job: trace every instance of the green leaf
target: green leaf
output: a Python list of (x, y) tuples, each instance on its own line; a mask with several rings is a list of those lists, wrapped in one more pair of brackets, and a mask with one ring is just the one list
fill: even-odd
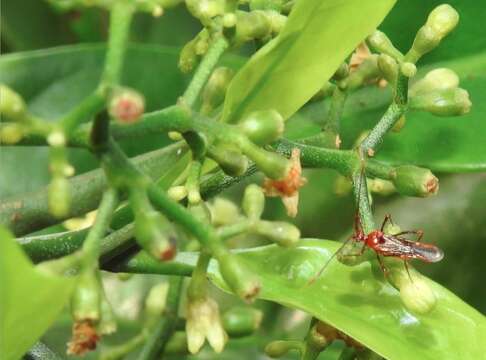
[[(368, 262), (352, 267), (346, 266), (333, 259), (322, 276), (314, 283), (309, 286), (308, 282), (339, 247), (341, 243), (324, 240), (307, 239), (302, 241), (297, 248), (284, 248), (272, 245), (242, 251), (239, 256), (251, 270), (260, 276), (262, 287), (260, 298), (277, 302), (283, 305), (303, 310), (339, 329), (387, 359), (393, 360), (426, 359), (480, 359), (486, 352), (486, 318), (449, 291), (431, 280), (427, 280), (438, 299), (436, 308), (428, 315), (418, 315), (410, 313), (402, 304), (398, 292), (385, 281), (375, 279)], [(214, 261), (210, 269), (210, 277), (219, 287), (226, 288)]]
[(363, 39), (376, 28), (394, 4), (395, 0), (379, 0), (371, 1), (350, 0), (346, 1), (334, 0), (302, 0), (296, 3), (283, 29), (277, 38), (270, 42), (254, 55), (236, 75), (229, 87), (223, 110), (223, 121), (235, 122), (251, 111), (266, 109), (275, 109), (286, 119), (294, 113), (319, 90), (356, 46)]
[(15, 360), (20, 358), (39, 338), (48, 328), (60, 312), (68, 300), (75, 284), (75, 279), (47, 275), (37, 271), (15, 242), (11, 234), (0, 227), (0, 318), (0, 346), (3, 360)]

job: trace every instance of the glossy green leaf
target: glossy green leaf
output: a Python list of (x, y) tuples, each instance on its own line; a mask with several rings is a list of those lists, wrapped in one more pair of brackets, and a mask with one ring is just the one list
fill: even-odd
[(0, 344), (1, 358), (7, 360), (15, 360), (20, 358), (39, 338), (48, 328), (55, 319), (67, 302), (75, 284), (75, 279), (48, 275), (38, 272), (15, 242), (11, 234), (0, 227)]
[[(433, 281), (428, 281), (438, 299), (436, 308), (428, 315), (417, 315), (409, 312), (402, 304), (398, 292), (385, 281), (376, 279), (371, 272), (370, 264), (366, 263), (353, 267), (346, 266), (335, 260), (330, 263), (321, 277), (315, 283), (308, 285), (309, 280), (339, 247), (340, 243), (330, 241), (309, 239), (302, 241), (296, 249), (283, 248), (273, 245), (243, 251), (239, 255), (249, 268), (260, 276), (262, 287), (260, 298), (277, 302), (283, 305), (303, 310), (341, 330), (389, 360), (477, 359), (482, 358), (486, 352), (486, 318), (449, 291)], [(226, 287), (217, 270), (216, 263), (212, 263), (210, 278), (219, 286)]]
[(377, 27), (396, 1), (388, 0), (363, 1), (357, 0), (302, 0), (296, 3), (284, 27), (278, 37), (259, 50), (236, 75), (229, 87), (223, 110), (223, 121), (236, 122), (244, 115), (254, 110), (275, 109), (286, 119), (294, 113), (322, 87), (342, 62), (358, 44), (362, 40)]

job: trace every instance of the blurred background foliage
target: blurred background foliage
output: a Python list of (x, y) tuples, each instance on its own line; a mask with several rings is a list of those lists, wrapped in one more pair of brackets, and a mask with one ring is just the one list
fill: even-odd
[[(484, 115), (486, 111), (484, 103), (486, 68), (486, 38), (482, 21), (486, 16), (486, 7), (480, 0), (450, 0), (461, 16), (460, 25), (437, 50), (425, 56), (422, 63), (427, 64), (448, 61), (463, 77), (463, 87), (470, 91), (473, 104), (472, 112), (466, 117), (441, 119), (450, 123), (449, 131), (440, 133), (431, 141), (424, 132), (423, 147), (408, 144), (408, 148), (394, 148), (392, 141), (384, 145), (384, 159), (391, 161), (411, 161), (435, 168), (441, 182), (439, 195), (425, 200), (395, 196), (373, 196), (377, 223), (389, 212), (402, 229), (424, 229), (425, 241), (435, 243), (444, 249), (446, 255), (443, 261), (435, 265), (415, 264), (423, 272), (458, 295), (481, 312), (486, 315), (486, 290), (482, 276), (486, 271), (486, 226), (484, 206), (486, 202), (486, 174), (466, 173), (466, 168), (461, 169), (444, 166), (440, 157), (445, 151), (454, 152), (451, 142), (465, 128), (473, 129), (479, 141), (475, 142), (466, 137), (458, 143), (469, 147), (477, 163), (486, 164)], [(64, 113), (95, 87), (100, 73), (103, 57), (103, 45), (107, 33), (108, 13), (94, 8), (79, 12), (59, 13), (46, 2), (37, 0), (2, 0), (1, 5), (1, 49), (3, 54), (42, 49), (65, 45), (82, 44), (78, 47), (8, 55), (0, 61), (0, 82), (6, 82), (23, 95), (33, 113), (54, 119)], [(131, 33), (134, 44), (130, 49), (123, 81), (146, 95), (148, 112), (172, 104), (182, 92), (188, 79), (176, 70), (179, 47), (191, 39), (199, 30), (200, 25), (180, 6), (159, 18), (138, 14)], [(304, 173), (310, 182), (302, 189), (299, 214), (295, 221), (305, 237), (341, 239), (349, 234), (354, 214), (354, 210), (350, 195), (336, 193), (337, 174), (329, 170), (308, 170)], [(38, 189), (48, 183), (47, 154), (43, 148), (0, 148), (0, 199)], [(308, 319), (303, 313), (286, 309), (276, 304), (260, 301), (257, 305), (266, 311), (260, 334), (230, 342), (220, 359), (263, 357), (261, 349), (274, 331), (283, 332), (287, 338), (302, 337), (307, 329)], [(106, 344), (118, 343), (136, 333), (144, 296), (151, 285), (160, 280), (157, 276), (136, 276), (122, 282), (115, 276), (108, 274), (104, 280), (120, 319), (121, 331), (107, 339)], [(380, 27), (401, 51), (408, 49), (417, 30), (431, 10), (442, 1), (400, 0)], [(344, 146), (350, 146), (361, 131), (377, 121), (386, 103), (376, 88), (361, 96), (367, 101), (351, 104), (356, 108), (344, 113)], [(311, 103), (288, 122), (287, 136), (296, 138), (311, 134), (318, 127), (323, 115), (322, 107)], [(58, 353), (63, 353), (69, 336), (70, 321), (67, 312), (42, 339)], [(163, 146), (170, 140), (158, 136), (135, 143), (123, 143), (124, 148), (131, 156)], [(86, 172), (96, 166), (96, 161), (84, 150), (76, 150), (69, 153), (78, 173)], [(279, 201), (269, 199), (266, 211), (267, 219), (287, 218)], [(243, 187), (250, 181), (262, 181), (257, 176), (228, 190), (223, 196), (239, 202)], [(427, 115), (409, 114), (405, 129), (416, 129), (429, 120)], [(217, 291), (215, 296), (221, 297), (223, 309), (240, 302)], [(335, 344), (334, 350), (321, 354), (321, 359), (335, 358), (340, 344)], [(235, 67), (242, 62), (238, 57), (229, 57), (224, 61)], [(209, 351), (201, 354), (197, 359), (210, 359), (215, 355)], [(240, 49), (238, 56), (248, 55), (252, 48)], [(467, 124), (480, 124), (481, 132)], [(458, 165), (462, 159), (452, 157), (452, 163)], [(389, 137), (409, 136), (404, 132)], [(249, 342), (260, 346), (246, 346)]]

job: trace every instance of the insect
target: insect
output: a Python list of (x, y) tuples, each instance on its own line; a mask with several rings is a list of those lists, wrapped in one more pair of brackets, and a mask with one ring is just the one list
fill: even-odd
[[(408, 261), (414, 259), (418, 259), (425, 262), (434, 263), (443, 259), (444, 255), (443, 251), (435, 245), (422, 243), (423, 230), (412, 230), (404, 231), (391, 235), (384, 232), (385, 226), (389, 221), (393, 226), (393, 221), (391, 215), (387, 214), (379, 230), (374, 230), (367, 234), (364, 232), (358, 211), (355, 216), (354, 227), (354, 233), (331, 257), (315, 276), (311, 279), (309, 283), (314, 282), (323, 272), (332, 259), (339, 254), (346, 257), (363, 255), (366, 249), (369, 248), (375, 251), (381, 269), (386, 277), (388, 273), (388, 270), (383, 262), (382, 257), (393, 257), (402, 259), (409, 278), (412, 280), (408, 266)], [(344, 248), (350, 240), (363, 243), (359, 252), (355, 254), (341, 254)], [(417, 239), (411, 240), (404, 236), (410, 234), (415, 235)], [(361, 194), (361, 182), (358, 194)]]

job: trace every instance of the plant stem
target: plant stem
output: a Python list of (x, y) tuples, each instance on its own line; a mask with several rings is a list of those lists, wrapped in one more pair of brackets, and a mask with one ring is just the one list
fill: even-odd
[(206, 297), (208, 292), (207, 275), (207, 270), (211, 257), (209, 253), (203, 250), (199, 254), (198, 260), (196, 265), (192, 273), (191, 280), (189, 285), (187, 289), (187, 294), (189, 302), (194, 299), (198, 299)]
[(207, 81), (218, 61), (229, 45), (228, 41), (222, 35), (218, 35), (211, 43), (209, 48), (197, 69), (189, 85), (183, 95), (182, 100), (185, 105), (189, 107), (193, 107), (200, 93)]
[(169, 291), (167, 296), (166, 307), (164, 311), (163, 316), (152, 330), (145, 343), (137, 359), (140, 360), (148, 360), (160, 358), (164, 351), (166, 345), (176, 328), (180, 296), (182, 288), (183, 278), (179, 277), (173, 276), (169, 278)]
[(91, 120), (91, 117), (103, 109), (105, 104), (105, 98), (99, 90), (95, 90), (94, 92), (89, 95), (84, 99), (72, 110), (62, 119), (60, 125), (63, 131), (68, 137), (77, 126), (82, 123)]
[(113, 214), (118, 203), (118, 195), (116, 190), (112, 188), (108, 188), (104, 193), (93, 225), (89, 231), (86, 239), (83, 244), (82, 250), (85, 255), (84, 260), (85, 266), (92, 266), (93, 264), (97, 264), (101, 248), (101, 240), (109, 226)]

